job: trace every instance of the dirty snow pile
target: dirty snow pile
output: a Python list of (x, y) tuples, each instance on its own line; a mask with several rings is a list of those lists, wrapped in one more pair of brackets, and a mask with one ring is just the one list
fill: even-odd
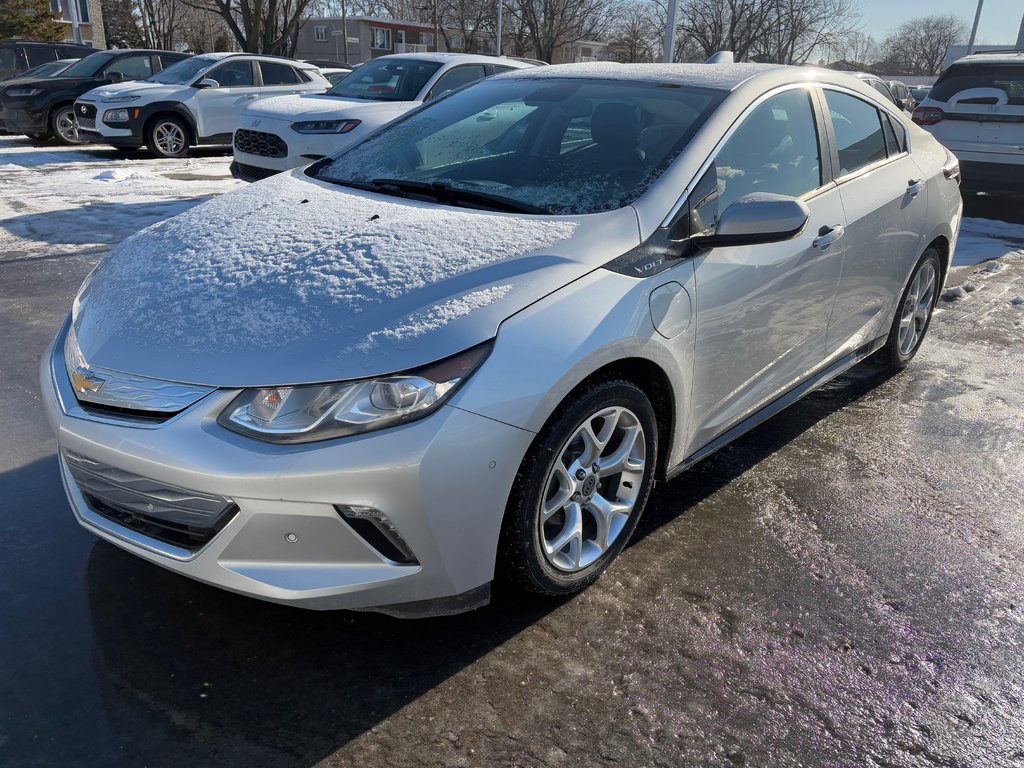
[(954, 267), (970, 266), (992, 259), (999, 258), (1009, 253), (1024, 252), (1024, 225), (1016, 224), (995, 220), (976, 218), (964, 218), (961, 223), (960, 233), (953, 263)]

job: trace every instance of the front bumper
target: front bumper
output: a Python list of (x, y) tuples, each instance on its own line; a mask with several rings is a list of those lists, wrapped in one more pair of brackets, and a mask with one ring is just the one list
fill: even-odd
[[(63, 479), (71, 507), (83, 528), (145, 559), (199, 581), (258, 598), (315, 609), (381, 609), (397, 613), (445, 613), (477, 607), (493, 575), (498, 536), (508, 494), (533, 434), (451, 406), (411, 424), (362, 436), (301, 446), (276, 446), (243, 437), (217, 426), (216, 417), (238, 391), (218, 390), (164, 422), (130, 424), (123, 418), (85, 412), (78, 404), (64, 368), (62, 351), (65, 327), (43, 359), (40, 370), (45, 412), (58, 437)], [(195, 550), (171, 544), (116, 522), (87, 498), (68, 465), (67, 456), (79, 456), (152, 484), (226, 498), (235, 506), (223, 527)], [(365, 506), (384, 512), (416, 558), (413, 563), (397, 563), (384, 556), (340, 514), (337, 505)]]
[(5, 129), (8, 133), (17, 134), (31, 134), (49, 132), (45, 111), (39, 111), (32, 109), (26, 100), (13, 102), (7, 101), (4, 106), (4, 117)]
[(248, 181), (258, 180), (274, 174), (305, 165), (334, 153), (354, 142), (365, 133), (360, 126), (346, 134), (300, 134), (291, 129), (291, 121), (243, 116), (239, 128), (273, 137), (285, 146), (283, 154), (268, 154), (273, 148), (281, 145), (276, 142), (263, 148), (264, 155), (240, 149), (236, 138), (233, 142), (234, 167), (238, 168), (235, 177)]

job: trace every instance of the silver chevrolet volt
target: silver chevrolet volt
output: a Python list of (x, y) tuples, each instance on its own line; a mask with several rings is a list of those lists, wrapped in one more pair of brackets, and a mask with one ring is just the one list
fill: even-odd
[(403, 616), (450, 613), (484, 604), (496, 577), (545, 595), (571, 593), (593, 582), (628, 543), (656, 480), (666, 481), (866, 357), (895, 370), (907, 365), (921, 345), (956, 245), (962, 209), (957, 160), (876, 91), (843, 74), (807, 68), (741, 64), (664, 66), (599, 64), (521, 70), (489, 79), (415, 110), (332, 157), (213, 200), (133, 236), (112, 251), (86, 280), (40, 369), (47, 415), (58, 436), (60, 466), (72, 510), (83, 527), (136, 555), (194, 579), (257, 598), (311, 608), (377, 609)]

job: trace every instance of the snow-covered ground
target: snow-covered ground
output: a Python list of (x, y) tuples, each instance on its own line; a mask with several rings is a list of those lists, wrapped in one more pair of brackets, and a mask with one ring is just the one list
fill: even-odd
[[(230, 155), (205, 151), (200, 156), (182, 160), (157, 160), (142, 152), (122, 153), (105, 146), (63, 147), (55, 145), (35, 146), (24, 137), (0, 135), (0, 259), (38, 257), (73, 252), (98, 258), (111, 246), (147, 226), (184, 211), (216, 195), (245, 186), (229, 176)], [(964, 218), (954, 266), (966, 267), (1015, 253), (1024, 253), (1024, 225), (979, 218)]]

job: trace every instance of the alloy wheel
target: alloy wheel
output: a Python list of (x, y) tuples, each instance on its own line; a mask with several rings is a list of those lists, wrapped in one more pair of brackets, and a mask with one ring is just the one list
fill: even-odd
[(570, 573), (581, 571), (595, 562), (613, 545), (625, 527), (633, 511), (644, 480), (646, 445), (642, 424), (637, 416), (627, 408), (615, 406), (601, 409), (583, 421), (563, 447), (547, 478), (538, 527), (543, 552), (548, 562), (559, 571)]
[(68, 143), (81, 143), (81, 139), (79, 135), (77, 121), (72, 110), (68, 109), (62, 109), (56, 116), (54, 120), (54, 128), (61, 139)]
[(901, 355), (908, 356), (913, 352), (925, 332), (935, 297), (937, 282), (936, 270), (931, 260), (924, 260), (911, 280), (910, 288), (902, 309), (898, 334), (898, 348)]
[(187, 140), (183, 129), (177, 124), (170, 122), (162, 122), (157, 124), (154, 130), (154, 140), (162, 153), (169, 156), (174, 156), (180, 154), (185, 148)]

